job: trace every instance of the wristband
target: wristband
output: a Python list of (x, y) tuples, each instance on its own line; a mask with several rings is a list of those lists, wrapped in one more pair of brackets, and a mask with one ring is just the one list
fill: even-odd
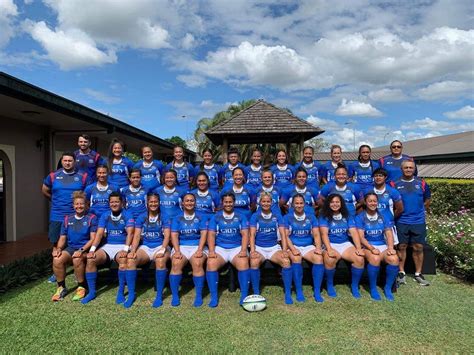
[(92, 253), (96, 251), (97, 247), (95, 246), (91, 246), (90, 251)]
[(123, 251), (128, 252), (130, 251), (130, 247), (128, 245), (124, 245), (123, 250)]

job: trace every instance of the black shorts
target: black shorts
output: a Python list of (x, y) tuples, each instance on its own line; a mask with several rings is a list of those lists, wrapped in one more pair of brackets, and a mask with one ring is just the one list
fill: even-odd
[(426, 224), (409, 224), (397, 223), (396, 225), (397, 233), (399, 241), (399, 244), (426, 244), (426, 239), (427, 233), (426, 228)]
[(49, 241), (53, 244), (57, 243), (59, 239), (61, 230), (62, 222), (54, 221), (50, 221), (49, 224), (48, 233), (48, 237)]

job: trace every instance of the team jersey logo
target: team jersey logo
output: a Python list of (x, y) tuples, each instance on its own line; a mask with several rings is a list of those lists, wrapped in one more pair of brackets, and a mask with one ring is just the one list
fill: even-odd
[(79, 178), (78, 177), (74, 177), (74, 181), (77, 181), (75, 182), (79, 181)]

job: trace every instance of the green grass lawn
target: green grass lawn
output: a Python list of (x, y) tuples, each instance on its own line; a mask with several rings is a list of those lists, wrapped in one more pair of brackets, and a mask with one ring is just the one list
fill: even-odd
[[(443, 274), (429, 278), (431, 286), (423, 288), (410, 279), (397, 293), (395, 302), (373, 302), (364, 288), (361, 301), (353, 299), (347, 285), (337, 284), (338, 299), (328, 299), (321, 305), (310, 299), (311, 287), (305, 285), (306, 303), (284, 306), (281, 286), (266, 286), (262, 292), (268, 302), (268, 309), (259, 313), (247, 313), (238, 306), (238, 293), (223, 291), (219, 307), (211, 310), (206, 306), (196, 309), (192, 307), (193, 293), (186, 285), (181, 306), (175, 309), (169, 306), (170, 298), (167, 289), (164, 307), (154, 310), (150, 306), (155, 294), (152, 288), (139, 289), (139, 296), (134, 306), (128, 310), (114, 304), (116, 287), (105, 288), (91, 304), (85, 306), (72, 302), (70, 295), (62, 302), (54, 304), (49, 300), (55, 287), (43, 281), (30, 284), (0, 296), (0, 339), (2, 352), (100, 352), (105, 351), (138, 352), (263, 352), (267, 353), (300, 352), (420, 352), (429, 353), (450, 352), (471, 353), (473, 349), (474, 287)], [(69, 275), (68, 284), (73, 287), (74, 283)]]

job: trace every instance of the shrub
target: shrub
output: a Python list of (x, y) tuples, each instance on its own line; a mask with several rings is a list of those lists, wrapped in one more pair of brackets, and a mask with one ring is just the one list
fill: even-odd
[(431, 212), (435, 215), (445, 215), (451, 212), (456, 212), (465, 209), (474, 209), (474, 180), (444, 179), (426, 179), (426, 180), (430, 187), (432, 196), (431, 199)]
[(474, 282), (474, 247), (473, 216), (468, 209), (463, 209), (457, 212), (452, 212), (444, 216), (439, 216), (429, 215), (427, 219), (428, 233), (428, 243), (433, 246), (437, 256), (437, 263), (440, 268), (447, 272), (464, 279), (470, 282)]

